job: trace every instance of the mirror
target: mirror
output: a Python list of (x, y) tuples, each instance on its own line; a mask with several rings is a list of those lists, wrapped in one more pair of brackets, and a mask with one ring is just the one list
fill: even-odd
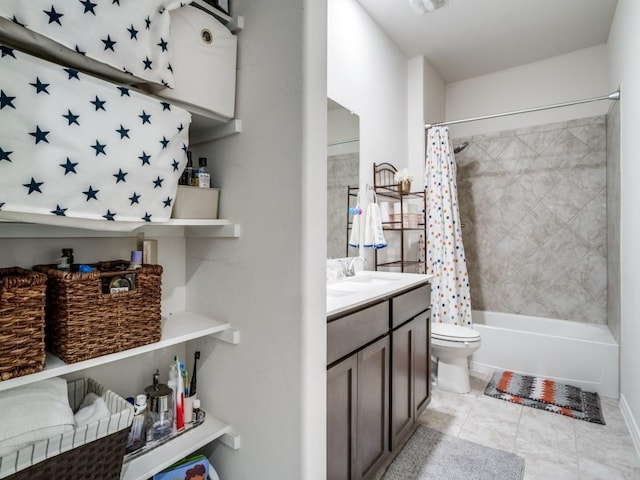
[[(349, 256), (347, 244), (348, 238), (348, 186), (357, 187), (359, 183), (359, 117), (333, 100), (328, 99), (328, 117), (327, 179), (327, 258), (339, 258)], [(351, 199), (351, 204), (355, 206), (355, 199)]]

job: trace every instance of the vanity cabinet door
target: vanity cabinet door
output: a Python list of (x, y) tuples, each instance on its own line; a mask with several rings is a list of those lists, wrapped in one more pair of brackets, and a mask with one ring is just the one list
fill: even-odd
[(395, 449), (398, 445), (402, 443), (412, 430), (414, 423), (414, 377), (415, 325), (414, 321), (410, 321), (392, 332), (391, 341), (391, 399), (390, 432), (391, 450)]
[(358, 400), (356, 449), (357, 453), (357, 473), (356, 478), (369, 479), (373, 477), (389, 455), (389, 432), (389, 381), (390, 347), (389, 336), (386, 336), (358, 352), (358, 373), (357, 382)]
[(431, 364), (430, 351), (431, 313), (429, 309), (415, 318), (413, 322), (414, 326), (415, 341), (414, 348), (414, 417), (416, 422), (427, 406), (429, 402), (431, 390), (430, 371)]
[(354, 354), (328, 369), (327, 374), (327, 480), (350, 480), (355, 479), (355, 460), (357, 405), (357, 365), (358, 355)]
[(388, 435), (389, 415), (388, 411), (389, 379), (389, 356), (390, 346), (389, 337), (385, 336), (362, 350), (346, 358), (327, 370), (327, 480), (358, 480), (372, 478), (386, 459), (388, 454)]
[(391, 335), (391, 368), (390, 443), (391, 450), (404, 443), (413, 430), (415, 424), (428, 404), (430, 392), (430, 312), (429, 309), (394, 330)]

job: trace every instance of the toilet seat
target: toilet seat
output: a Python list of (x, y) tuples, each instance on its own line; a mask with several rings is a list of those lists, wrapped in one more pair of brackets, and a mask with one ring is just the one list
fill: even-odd
[(466, 344), (480, 342), (481, 338), (480, 333), (470, 328), (457, 325), (438, 323), (433, 323), (431, 326), (431, 338), (437, 340), (448, 342), (457, 342)]

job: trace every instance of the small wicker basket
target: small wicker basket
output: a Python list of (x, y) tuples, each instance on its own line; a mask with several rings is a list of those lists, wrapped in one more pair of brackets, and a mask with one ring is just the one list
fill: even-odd
[[(47, 274), (46, 331), (47, 349), (67, 363), (73, 363), (160, 341), (161, 332), (161, 284), (162, 266), (146, 264), (135, 270), (126, 270), (130, 262), (119, 260), (94, 264), (96, 271), (86, 273), (58, 271), (54, 265), (36, 265), (33, 270)], [(135, 275), (135, 289), (116, 293), (103, 293), (103, 284), (114, 276)]]
[(4, 380), (41, 371), (45, 364), (45, 294), (47, 277), (40, 273), (18, 267), (0, 268), (0, 379)]

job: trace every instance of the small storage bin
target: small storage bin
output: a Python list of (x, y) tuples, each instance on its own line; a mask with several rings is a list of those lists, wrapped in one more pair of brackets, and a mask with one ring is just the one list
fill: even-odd
[(111, 415), (71, 431), (36, 442), (15, 452), (10, 453), (0, 458), (0, 478), (14, 480), (73, 480), (84, 479), (103, 480), (120, 479), (128, 431), (133, 419), (133, 411), (131, 405), (122, 398), (89, 377), (67, 382), (70, 407), (75, 413), (88, 393), (95, 393), (105, 401)]
[(0, 379), (5, 380), (15, 377), (38, 372), (44, 368), (45, 362), (45, 294), (47, 277), (40, 273), (18, 267), (0, 268)]
[[(120, 260), (93, 264), (97, 271), (86, 273), (60, 271), (53, 265), (36, 265), (33, 270), (47, 274), (46, 327), (46, 341), (47, 349), (67, 363), (73, 363), (129, 349), (159, 341), (161, 334), (161, 284), (162, 266), (146, 264), (135, 270), (126, 270), (129, 261)], [(115, 293), (103, 293), (103, 286), (116, 276), (133, 278), (131, 290)]]
[(194, 219), (218, 219), (219, 188), (202, 188), (179, 185), (172, 213), (172, 218), (181, 219), (189, 218)]

